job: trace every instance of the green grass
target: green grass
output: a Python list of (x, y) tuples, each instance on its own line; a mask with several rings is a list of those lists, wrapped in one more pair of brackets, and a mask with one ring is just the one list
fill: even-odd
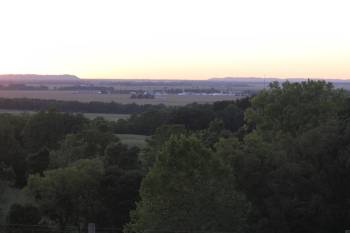
[(116, 134), (117, 137), (120, 138), (121, 142), (126, 144), (130, 146), (136, 146), (140, 148), (144, 148), (145, 147), (147, 143), (146, 144), (146, 139), (149, 137), (144, 135), (126, 134)]

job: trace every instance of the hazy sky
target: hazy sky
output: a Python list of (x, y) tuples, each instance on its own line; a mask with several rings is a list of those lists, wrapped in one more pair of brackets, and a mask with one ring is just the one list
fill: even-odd
[(234, 76), (317, 77), (350, 78), (350, 0), (184, 0), (34, 0), (0, 0), (0, 73), (29, 73), (52, 74), (70, 73), (85, 78), (189, 78), (204, 79), (212, 77)]

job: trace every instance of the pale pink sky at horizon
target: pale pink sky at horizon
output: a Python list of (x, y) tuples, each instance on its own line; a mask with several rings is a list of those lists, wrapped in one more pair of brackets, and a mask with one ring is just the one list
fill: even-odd
[(82, 78), (203, 79), (214, 77), (270, 77), (293, 78), (350, 78), (350, 29), (348, 31), (350, 2), (345, 0), (157, 0), (30, 0), (1, 0), (0, 8), (0, 73), (74, 74)]

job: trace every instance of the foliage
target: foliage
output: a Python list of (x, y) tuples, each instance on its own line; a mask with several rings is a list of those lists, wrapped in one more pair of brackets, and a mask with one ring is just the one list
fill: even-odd
[(109, 130), (105, 130), (102, 128), (90, 127), (85, 129), (78, 133), (74, 134), (70, 134), (66, 135), (65, 139), (61, 143), (61, 145), (58, 150), (55, 150), (50, 153), (50, 167), (53, 168), (63, 167), (68, 165), (80, 159), (85, 159), (99, 157), (104, 156), (105, 148), (111, 143), (120, 141)]
[(295, 135), (302, 131), (310, 129), (321, 124), (327, 119), (337, 117), (344, 108), (345, 98), (345, 92), (340, 89), (334, 89), (333, 85), (324, 81), (314, 81), (308, 80), (307, 82), (295, 83), (286, 82), (281, 85), (277, 82), (270, 84), (270, 88), (262, 91), (256, 96), (252, 98), (252, 107), (246, 111), (246, 119), (248, 123), (257, 125), (257, 128), (263, 130), (287, 133)]
[(110, 144), (106, 147), (104, 159), (106, 166), (116, 166), (121, 169), (128, 170), (130, 170), (138, 168), (138, 157), (139, 149), (136, 147), (132, 147), (130, 148), (126, 145), (119, 142), (115, 142)]
[(10, 208), (9, 212), (7, 215), (7, 223), (12, 225), (16, 224), (25, 225), (37, 225), (41, 219), (41, 215), (39, 211), (35, 206), (28, 204), (27, 205), (13, 204)]
[(0, 108), (3, 109), (29, 110), (36, 111), (42, 111), (53, 108), (59, 111), (64, 112), (72, 112), (95, 113), (109, 113), (130, 114), (139, 113), (154, 109), (166, 108), (165, 106), (160, 104), (158, 105), (138, 105), (134, 103), (130, 104), (122, 104), (114, 102), (105, 103), (103, 102), (89, 102), (87, 103), (75, 101), (67, 101), (55, 100), (39, 99), (17, 98), (13, 99), (7, 98), (0, 98)]
[(147, 146), (144, 150), (142, 155), (140, 159), (144, 169), (147, 170), (154, 165), (154, 163), (156, 160), (161, 149), (161, 148), (166, 141), (168, 141), (171, 136), (179, 135), (188, 133), (187, 132), (187, 131), (183, 125), (165, 125), (158, 127), (154, 134), (147, 141)]
[(54, 110), (50, 110), (48, 111), (42, 111), (37, 114), (33, 115), (27, 122), (23, 130), (23, 141), (26, 148), (31, 152), (36, 152), (43, 147), (54, 149), (59, 146), (58, 142), (63, 139), (64, 135), (71, 133), (77, 132), (82, 129), (85, 123), (86, 123), (86, 119), (81, 115), (62, 114)]
[(43, 175), (43, 172), (48, 169), (49, 163), (49, 150), (46, 148), (42, 148), (41, 150), (36, 153), (32, 154), (31, 154), (27, 157), (27, 161), (28, 171), (30, 174), (34, 174), (38, 173), (42, 175)]
[(244, 114), (244, 110), (249, 106), (249, 102), (246, 98), (241, 100), (233, 101), (222, 101), (212, 104), (199, 104), (195, 103), (180, 107), (171, 107), (156, 109), (151, 110), (153, 111), (147, 111), (132, 115), (128, 120), (122, 119), (115, 124), (115, 133), (127, 133), (151, 135), (155, 133), (157, 128), (166, 125), (183, 125), (187, 130), (191, 130), (193, 131), (206, 129), (215, 118), (223, 121), (225, 129), (235, 132), (243, 126)]
[[(21, 144), (19, 137), (19, 131), (18, 127), (20, 127), (19, 119), (16, 117), (12, 117), (6, 114), (1, 116), (0, 133), (0, 163), (5, 166), (6, 166), (13, 171), (14, 177), (15, 185), (22, 186), (25, 182), (26, 169), (24, 149)], [(22, 119), (24, 122), (25, 118)]]
[(245, 227), (245, 217), (249, 209), (249, 205), (245, 200), (244, 195), (236, 191), (232, 184), (232, 177), (219, 160), (214, 157), (212, 152), (204, 147), (199, 140), (193, 137), (179, 136), (175, 136), (170, 138), (163, 148), (153, 167), (150, 170), (142, 182), (140, 193), (141, 199), (132, 215), (131, 223), (127, 225), (125, 232), (164, 231), (223, 231), (242, 232)]
[(135, 208), (135, 201), (138, 200), (140, 183), (144, 175), (138, 170), (123, 170), (116, 166), (111, 166), (106, 169), (104, 176), (102, 177), (99, 189), (99, 197), (101, 204), (98, 213), (99, 213), (96, 219), (96, 223), (102, 226), (113, 226), (121, 229), (130, 219), (129, 216), (129, 211)]
[[(296, 83), (273, 83), (254, 97), (237, 101), (223, 101), (212, 104), (194, 104), (181, 107), (164, 107), (147, 109), (139, 112), (130, 118), (113, 123), (100, 118), (91, 121), (83, 117), (50, 110), (31, 115), (12, 116), (8, 114), (0, 114), (0, 168), (1, 182), (7, 185), (26, 186), (27, 194), (34, 198), (33, 206), (27, 210), (35, 217), (39, 212), (41, 220), (46, 219), (62, 227), (94, 221), (98, 226), (112, 226), (120, 228), (127, 223), (124, 232), (164, 231), (218, 231), (247, 233), (252, 232), (324, 233), (343, 232), (350, 227), (350, 190), (349, 186), (350, 170), (350, 99), (344, 91), (336, 89), (328, 82), (310, 81)], [(115, 132), (149, 134), (146, 147), (142, 149), (125, 145), (115, 136)], [(27, 206), (14, 206), (11, 210), (12, 222), (25, 221), (31, 217), (24, 213)]]
[(79, 223), (92, 221), (96, 218), (95, 211), (99, 204), (96, 200), (98, 200), (98, 190), (100, 181), (103, 175), (103, 166), (102, 161), (95, 159), (93, 160), (81, 160), (66, 167), (53, 170), (45, 171), (43, 177), (39, 175), (31, 175), (28, 180), (27, 190), (35, 199), (41, 212), (47, 217), (58, 224), (62, 228), (68, 225), (79, 225)]

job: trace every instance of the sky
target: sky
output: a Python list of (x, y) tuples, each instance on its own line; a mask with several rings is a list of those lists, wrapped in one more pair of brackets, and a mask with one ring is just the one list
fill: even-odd
[(335, 78), (350, 79), (350, 1), (345, 0), (170, 0), (7, 0), (0, 0), (0, 73), (73, 74), (83, 78), (207, 79), (213, 77), (236, 77)]

